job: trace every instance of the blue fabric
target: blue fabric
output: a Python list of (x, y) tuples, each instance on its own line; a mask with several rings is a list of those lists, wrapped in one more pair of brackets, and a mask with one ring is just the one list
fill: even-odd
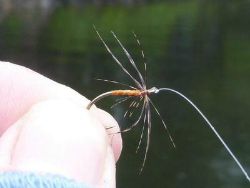
[(90, 188), (81, 183), (75, 181), (62, 176), (49, 174), (42, 174), (44, 175), (34, 173), (24, 172), (2, 172), (4, 173), (0, 173), (0, 188)]

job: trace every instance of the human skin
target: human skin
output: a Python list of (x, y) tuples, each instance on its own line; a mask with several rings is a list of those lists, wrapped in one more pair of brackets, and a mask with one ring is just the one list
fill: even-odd
[[(119, 130), (117, 122), (106, 112), (93, 106), (90, 110), (85, 109), (90, 101), (72, 89), (51, 80), (27, 68), (17, 65), (0, 61), (0, 162), (0, 171), (25, 171), (44, 174), (45, 173), (58, 174), (95, 187), (104, 187), (115, 188), (115, 165), (120, 155), (122, 147), (122, 142), (120, 134), (116, 134)], [(113, 127), (110, 129), (105, 129), (105, 127)]]

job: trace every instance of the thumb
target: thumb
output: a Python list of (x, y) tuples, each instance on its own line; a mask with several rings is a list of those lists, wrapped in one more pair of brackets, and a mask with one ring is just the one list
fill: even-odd
[[(66, 100), (56, 99), (43, 101), (33, 105), (28, 112), (8, 129), (2, 136), (0, 140), (0, 168), (5, 171), (7, 169), (45, 173), (46, 172), (62, 175), (90, 185), (99, 187), (105, 184), (109, 187), (115, 187), (115, 159), (109, 144), (109, 140), (104, 127), (100, 121), (89, 111), (76, 104)], [(105, 179), (105, 177), (114, 177), (110, 178)], [(107, 163), (112, 164), (107, 166)]]

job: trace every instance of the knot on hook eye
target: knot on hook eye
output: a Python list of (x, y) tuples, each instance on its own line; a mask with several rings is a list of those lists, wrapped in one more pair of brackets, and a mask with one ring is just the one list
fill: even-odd
[(153, 87), (147, 90), (149, 94), (150, 93), (154, 93), (157, 94), (159, 91), (159, 89), (155, 87)]

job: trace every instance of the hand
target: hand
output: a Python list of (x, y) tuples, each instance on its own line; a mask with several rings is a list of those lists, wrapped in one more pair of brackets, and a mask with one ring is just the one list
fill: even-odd
[[(115, 120), (107, 113), (95, 107), (90, 110), (85, 109), (90, 100), (88, 100), (70, 88), (55, 82), (43, 76), (24, 67), (9, 63), (4, 62), (0, 62), (0, 136), (0, 171), (26, 171), (38, 173), (46, 173), (57, 174), (80, 181), (92, 186), (115, 188), (115, 163), (121, 154), (122, 142), (120, 134), (107, 134), (107, 130), (113, 132), (119, 132), (119, 127)], [(114, 127), (111, 129), (105, 129), (105, 127)]]

